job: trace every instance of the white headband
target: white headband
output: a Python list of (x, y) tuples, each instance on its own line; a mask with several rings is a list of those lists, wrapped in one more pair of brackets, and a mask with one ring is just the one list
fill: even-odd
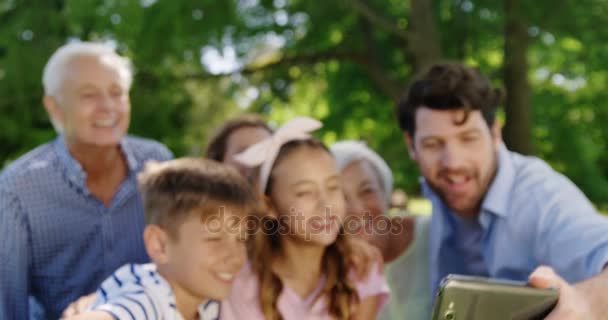
[(315, 119), (307, 117), (296, 117), (286, 123), (280, 128), (270, 137), (263, 140), (251, 146), (244, 151), (234, 156), (235, 160), (248, 167), (254, 167), (261, 166), (259, 174), (259, 187), (262, 192), (266, 189), (271, 169), (282, 146), (288, 142), (296, 140), (304, 140), (311, 137), (309, 133), (322, 127), (322, 123)]

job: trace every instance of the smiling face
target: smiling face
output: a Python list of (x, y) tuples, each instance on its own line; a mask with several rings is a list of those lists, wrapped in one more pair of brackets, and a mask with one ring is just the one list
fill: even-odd
[(119, 69), (115, 64), (115, 57), (109, 56), (82, 56), (72, 58), (68, 64), (66, 73), (57, 96), (45, 96), (45, 105), (51, 116), (62, 128), (66, 141), (72, 145), (82, 144), (86, 145), (107, 146), (117, 145), (128, 130), (130, 118), (130, 104), (128, 92), (129, 88)]
[[(164, 251), (160, 254), (148, 243), (146, 244), (151, 257), (158, 266), (158, 270), (169, 282), (177, 297), (186, 296), (193, 298), (198, 301), (209, 299), (221, 300), (230, 294), (234, 278), (243, 266), (246, 260), (246, 221), (243, 214), (237, 212), (240, 208), (225, 207), (222, 213), (209, 216), (203, 221), (200, 214), (193, 212), (179, 227), (175, 237), (171, 237), (167, 234), (157, 235), (164, 244)], [(156, 229), (156, 233), (165, 232)]]
[[(368, 161), (362, 160), (352, 162), (341, 171), (341, 180), (346, 202), (346, 211), (348, 215), (361, 218), (361, 222), (366, 222), (384, 214), (388, 209), (387, 198), (379, 179), (377, 172)], [(356, 230), (351, 230), (358, 235), (367, 240), (371, 239), (372, 234), (364, 231), (367, 230), (362, 225)]]
[(406, 141), (412, 158), (417, 162), (424, 177), (429, 185), (433, 188), (450, 209), (463, 216), (473, 216), (478, 214), (482, 201), (496, 172), (497, 164), (497, 151), (501, 141), (500, 128), (497, 122), (490, 130), (481, 113), (476, 110), (470, 111), (466, 122), (459, 124), (465, 114), (464, 109), (438, 110), (422, 107), (416, 110), (416, 131), (413, 139), (406, 134)]
[(272, 184), (270, 195), (272, 211), (286, 224), (289, 236), (300, 241), (307, 241), (317, 245), (328, 246), (335, 241), (341, 226), (340, 223), (344, 216), (345, 206), (339, 178), (339, 174), (333, 157), (325, 150), (319, 147), (300, 146), (282, 158), (278, 164), (273, 168), (271, 176)]

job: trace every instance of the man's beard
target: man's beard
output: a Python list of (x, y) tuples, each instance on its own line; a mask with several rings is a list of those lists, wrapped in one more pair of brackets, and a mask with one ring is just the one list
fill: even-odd
[[(493, 155), (491, 173), (485, 182), (480, 172), (473, 169), (462, 169), (449, 172), (447, 169), (442, 169), (437, 175), (438, 180), (444, 180), (446, 175), (457, 173), (463, 174), (471, 179), (470, 183), (474, 185), (472, 194), (465, 194), (461, 195), (471, 197), (464, 207), (457, 208), (450, 204), (450, 197), (448, 197), (449, 191), (444, 190), (448, 187), (441, 187), (429, 179), (425, 179), (430, 188), (439, 196), (441, 200), (449, 209), (462, 216), (472, 217), (479, 214), (483, 201), (497, 172), (497, 151), (493, 151)], [(453, 195), (452, 199), (459, 197), (459, 195)]]
[[(477, 214), (481, 205), (483, 194), (473, 194), (472, 197), (467, 194), (461, 196), (462, 197), (466, 196), (471, 197), (468, 204), (463, 207), (458, 207), (458, 208), (451, 204), (450, 197), (448, 196), (450, 192), (428, 180), (427, 181), (429, 186), (439, 197), (444, 204), (451, 210), (461, 215), (469, 216)], [(474, 181), (471, 182), (475, 184), (476, 189), (479, 190), (478, 176), (474, 176), (470, 178)], [(459, 195), (452, 195), (451, 198), (453, 199), (460, 196)]]

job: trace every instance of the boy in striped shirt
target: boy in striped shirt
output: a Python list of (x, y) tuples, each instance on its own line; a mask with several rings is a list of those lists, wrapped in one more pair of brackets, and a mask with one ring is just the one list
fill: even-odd
[(146, 249), (153, 263), (141, 265), (130, 264), (123, 266), (101, 284), (90, 310), (70, 319), (169, 319), (188, 320), (192, 319), (209, 320), (219, 318), (219, 301), (229, 294), (233, 280), (246, 260), (247, 217), (254, 213), (256, 206), (255, 198), (247, 182), (234, 170), (211, 160), (188, 158), (183, 158), (161, 163), (149, 163), (138, 178), (140, 190), (142, 194), (147, 225), (143, 234)]

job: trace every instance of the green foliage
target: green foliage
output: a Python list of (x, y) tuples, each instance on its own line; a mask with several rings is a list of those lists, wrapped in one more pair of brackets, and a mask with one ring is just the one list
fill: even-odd
[[(325, 123), (320, 135), (327, 143), (346, 138), (362, 139), (384, 156), (394, 172), (397, 185), (413, 193), (418, 192), (417, 169), (408, 156), (393, 114), (394, 99), (411, 78), (415, 69), (410, 49), (418, 44), (403, 40), (411, 31), (410, 2), (395, 0), (344, 0), (322, 1), (296, 0), (157, 1), (151, 0), (66, 0), (38, 1), (8, 0), (0, 3), (0, 135), (0, 166), (55, 136), (42, 105), (41, 73), (46, 60), (56, 48), (70, 39), (115, 41), (119, 51), (132, 59), (137, 72), (131, 95), (133, 110), (131, 132), (165, 142), (177, 155), (202, 154), (209, 133), (224, 120), (245, 109), (264, 113), (272, 123), (281, 123), (296, 115), (313, 115)], [(608, 78), (606, 70), (608, 29), (601, 27), (608, 11), (608, 3), (597, 0), (576, 2), (571, 1), (523, 3), (530, 36), (528, 72), (532, 87), (533, 141), (539, 155), (569, 177), (599, 206), (608, 208), (608, 115), (606, 85)], [(432, 8), (443, 57), (462, 61), (479, 66), (499, 86), (502, 82), (505, 17), (502, 1), (433, 0)], [(223, 70), (218, 62), (205, 58), (205, 53), (215, 50), (226, 57), (233, 52), (234, 57)]]

